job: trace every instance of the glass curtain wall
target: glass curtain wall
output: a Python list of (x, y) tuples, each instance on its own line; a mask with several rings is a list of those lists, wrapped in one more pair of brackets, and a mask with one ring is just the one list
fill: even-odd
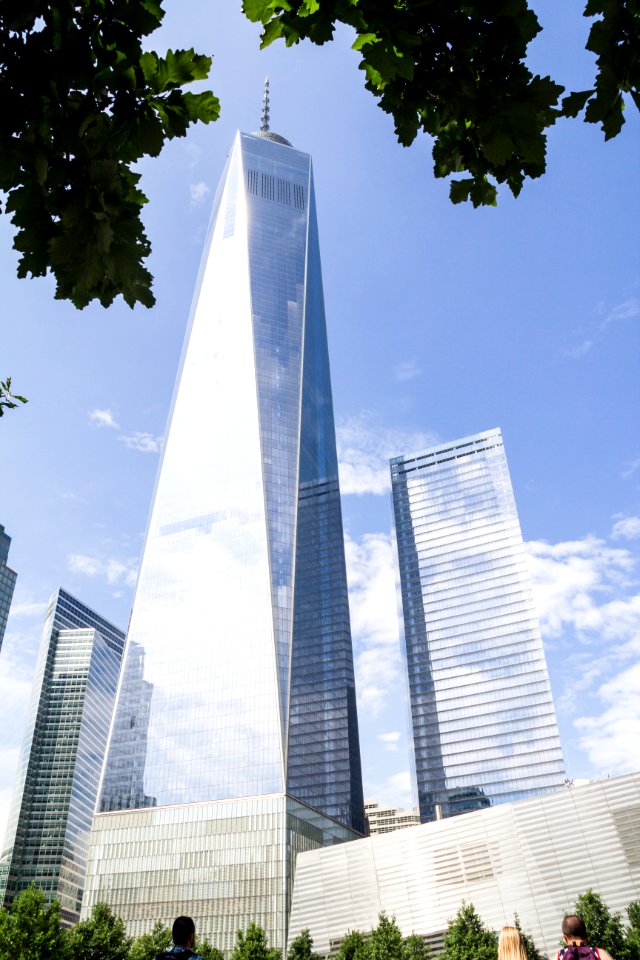
[(519, 522), (500, 430), (495, 430), (390, 462), (411, 707), (418, 796), (422, 821), (473, 811), (494, 804), (543, 794), (563, 786), (565, 774), (545, 656), (535, 608)]
[(51, 901), (56, 898), (61, 902), (63, 924), (70, 925), (79, 920), (90, 832), (124, 644), (124, 633), (61, 589), (50, 602), (43, 635), (27, 727), (0, 865), (0, 901), (8, 906), (18, 893), (34, 883)]

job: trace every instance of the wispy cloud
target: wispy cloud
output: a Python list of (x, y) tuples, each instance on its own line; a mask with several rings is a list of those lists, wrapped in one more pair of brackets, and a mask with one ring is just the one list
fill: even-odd
[(47, 608), (47, 603), (30, 597), (21, 597), (16, 589), (16, 594), (11, 605), (10, 612), (12, 619), (43, 618)]
[(137, 560), (122, 560), (115, 558), (101, 558), (77, 553), (69, 554), (67, 559), (68, 569), (72, 572), (91, 577), (101, 577), (109, 584), (113, 586), (123, 586), (131, 588), (136, 584), (138, 564)]
[(204, 181), (190, 185), (190, 195), (191, 205), (194, 206), (200, 205), (205, 202), (210, 192), (210, 188)]
[(407, 769), (393, 774), (382, 781), (375, 782), (369, 781), (364, 783), (365, 801), (376, 801), (382, 806), (391, 806), (406, 810), (411, 809), (413, 805), (412, 787), (410, 771)]
[(621, 641), (630, 639), (638, 625), (637, 618), (640, 597), (626, 591), (637, 584), (634, 574), (637, 561), (627, 549), (610, 547), (601, 539), (591, 536), (580, 540), (549, 544), (538, 540), (526, 544), (542, 630), (545, 637), (558, 637), (568, 628), (585, 635), (598, 630), (602, 639)]
[(130, 435), (123, 435), (117, 438), (129, 448), (144, 453), (159, 453), (162, 448), (163, 437), (159, 436), (155, 436), (146, 432), (136, 432)]
[[(618, 517), (608, 538), (588, 536), (574, 540), (552, 543), (537, 541), (526, 544), (542, 631), (553, 665), (553, 673), (559, 688), (557, 707), (564, 728), (576, 730), (572, 743), (571, 767), (585, 770), (621, 773), (629, 769), (629, 737), (640, 722), (639, 692), (640, 648), (640, 558), (612, 539), (632, 530), (627, 517)], [(376, 532), (357, 539), (346, 537), (346, 549), (359, 711), (370, 731), (379, 723), (374, 742), (386, 750), (401, 750), (402, 736), (385, 719), (388, 710), (398, 697), (398, 690), (404, 683), (404, 665), (400, 647), (394, 559), (390, 535)], [(401, 805), (394, 781), (367, 785), (367, 797)]]
[(614, 540), (621, 539), (635, 539), (640, 537), (640, 516), (619, 517), (614, 525), (612, 532), (612, 537)]
[(576, 359), (585, 355), (603, 338), (609, 326), (617, 322), (630, 320), (640, 317), (640, 300), (636, 298), (630, 298), (614, 307), (600, 319), (589, 326), (587, 334), (583, 340), (574, 347), (566, 350), (564, 354)]
[(202, 149), (194, 143), (188, 141), (182, 145), (187, 156), (188, 164), (191, 168), (195, 167), (201, 159), (202, 153)]
[(107, 409), (100, 409), (96, 408), (88, 413), (89, 421), (93, 426), (101, 427), (118, 428), (119, 425), (112, 414), (111, 410)]
[(396, 364), (392, 369), (392, 373), (395, 379), (399, 381), (408, 381), (420, 376), (421, 370), (415, 358), (410, 359)]
[[(20, 748), (24, 733), (32, 687), (37, 647), (41, 629), (40, 624), (34, 624), (32, 628), (13, 631), (5, 636), (1, 658), (3, 663), (0, 672), (0, 704), (2, 704), (2, 742), (0, 746), (0, 836), (4, 831), (4, 825), (9, 813), (17, 771)], [(12, 607), (12, 619), (16, 610)], [(32, 610), (29, 615), (36, 614)]]
[(402, 736), (401, 732), (397, 731), (385, 732), (387, 733), (378, 734), (378, 740), (380, 740), (386, 750), (394, 752), (398, 751), (398, 747)]
[(640, 468), (640, 457), (627, 464), (621, 474), (622, 479), (628, 479), (636, 473)]
[(401, 678), (401, 659), (392, 545), (389, 534), (368, 534), (358, 541), (346, 537), (346, 553), (352, 632), (354, 638), (356, 681), (359, 706), (364, 716), (377, 717), (391, 698), (396, 695)]
[(610, 773), (619, 774), (636, 771), (638, 767), (637, 746), (640, 741), (640, 661), (618, 674), (600, 686), (591, 703), (592, 708), (597, 705), (604, 709), (594, 715), (577, 718), (575, 725), (580, 734), (580, 745), (600, 774), (604, 776)]
[[(537, 542), (527, 544), (531, 569), (543, 636), (555, 643), (554, 657), (561, 689), (556, 705), (560, 715), (569, 716), (578, 736), (578, 745), (598, 775), (609, 773), (620, 774), (637, 767), (637, 758), (630, 759), (629, 744), (640, 738), (640, 560), (629, 549), (611, 546), (602, 538), (588, 536), (583, 539), (552, 544)], [(632, 529), (631, 518), (621, 518), (613, 527), (610, 537), (618, 539)]]
[(365, 413), (342, 421), (337, 426), (337, 438), (341, 491), (343, 495), (358, 494), (385, 495), (390, 487), (389, 458), (419, 451), (438, 442), (438, 438), (432, 433), (413, 431), (382, 427), (372, 416)]

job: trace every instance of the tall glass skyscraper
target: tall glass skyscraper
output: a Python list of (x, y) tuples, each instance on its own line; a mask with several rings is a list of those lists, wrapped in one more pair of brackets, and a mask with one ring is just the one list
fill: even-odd
[(311, 159), (266, 127), (257, 134), (237, 134), (217, 193), (158, 476), (130, 626), (128, 646), (93, 836), (85, 910), (105, 898), (136, 934), (181, 912), (195, 916), (199, 932), (227, 951), (237, 930), (253, 919), (265, 926), (274, 946), (284, 946), (296, 850), (353, 838), (365, 830), (349, 614), (331, 392)]
[(500, 430), (493, 430), (390, 462), (420, 815), (423, 822), (500, 803), (540, 795), (564, 786), (565, 772), (545, 658), (520, 528)]
[(0, 523), (0, 650), (1, 650), (10, 608), (13, 596), (17, 575), (8, 565), (8, 557), (11, 539), (6, 533), (4, 526)]
[(0, 858), (0, 904), (9, 905), (17, 894), (33, 883), (51, 900), (57, 898), (61, 904), (63, 924), (70, 925), (79, 920), (90, 832), (113, 707), (125, 637), (124, 633), (60, 588), (50, 600), (43, 633), (29, 715), (5, 841)]

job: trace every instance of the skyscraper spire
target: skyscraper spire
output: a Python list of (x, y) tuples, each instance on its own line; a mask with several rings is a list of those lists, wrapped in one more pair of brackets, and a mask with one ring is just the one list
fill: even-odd
[(261, 125), (260, 130), (264, 133), (269, 133), (269, 118), (270, 114), (269, 107), (269, 78), (265, 78), (261, 117)]

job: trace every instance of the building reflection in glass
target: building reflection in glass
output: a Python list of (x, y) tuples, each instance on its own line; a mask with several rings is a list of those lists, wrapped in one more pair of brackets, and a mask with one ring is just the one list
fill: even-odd
[(51, 598), (46, 616), (29, 713), (6, 836), (0, 860), (0, 901), (8, 907), (17, 894), (34, 883), (50, 901), (60, 900), (63, 925), (73, 925), (79, 919), (90, 833), (125, 640), (124, 633), (61, 588)]
[[(146, 823), (142, 810), (152, 805), (179, 820), (178, 806), (252, 798), (290, 797), (327, 821), (317, 836), (320, 843), (365, 832), (353, 665), (334, 426), (311, 160), (278, 136), (265, 130), (256, 135), (238, 134), (218, 191), (166, 436), (130, 624), (128, 646), (104, 778), (99, 817), (131, 810)], [(284, 850), (275, 842), (273, 857), (288, 865), (281, 878), (264, 876), (265, 887), (275, 898), (277, 883), (290, 884), (295, 843)], [(139, 899), (124, 915), (130, 924), (159, 918), (152, 901), (146, 907)], [(202, 904), (201, 923), (220, 948), (224, 924)], [(114, 880), (102, 871), (88, 899), (114, 896)], [(187, 893), (176, 883), (167, 908), (168, 918)], [(286, 909), (278, 922), (277, 944), (284, 946)], [(137, 880), (117, 880), (134, 891)], [(264, 922), (271, 927), (267, 908), (260, 908)], [(240, 820), (232, 833), (243, 836)], [(155, 877), (156, 890), (167, 879)]]
[(549, 792), (563, 787), (565, 774), (546, 662), (536, 614), (523, 542), (500, 431), (495, 430), (391, 461), (392, 488), (411, 707), (418, 796), (422, 821), (434, 820), (440, 811), (446, 816)]

